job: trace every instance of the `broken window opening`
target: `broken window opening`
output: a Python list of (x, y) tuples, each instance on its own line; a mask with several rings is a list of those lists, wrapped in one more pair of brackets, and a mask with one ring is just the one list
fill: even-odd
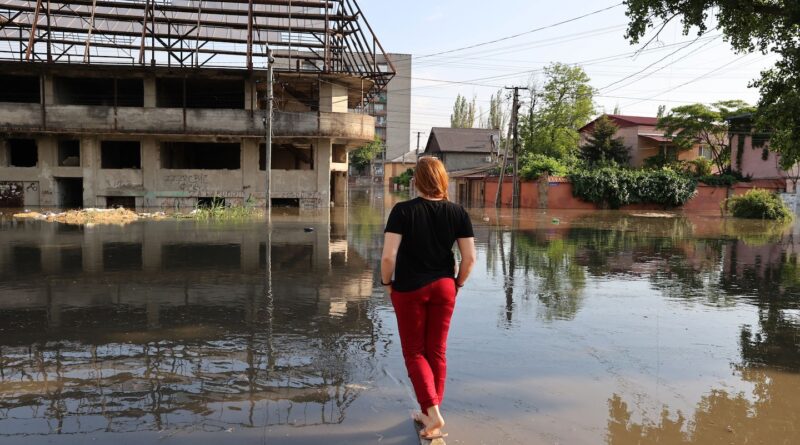
[(0, 90), (0, 102), (21, 103), (40, 103), (40, 78), (37, 76), (25, 76), (3, 75), (0, 78), (0, 85), (4, 85)]
[(135, 197), (129, 196), (106, 196), (106, 208), (111, 209), (118, 208), (122, 208), (132, 210), (136, 210), (136, 201)]
[(58, 205), (60, 208), (71, 209), (81, 208), (83, 204), (83, 178), (55, 178), (58, 195)]
[(339, 144), (335, 144), (331, 147), (333, 148), (332, 157), (332, 162), (341, 163), (347, 163), (347, 155), (346, 146)]
[(98, 106), (142, 107), (144, 102), (144, 87), (142, 79), (87, 78), (54, 77), (53, 81), (56, 105), (75, 105)]
[(271, 198), (271, 203), (272, 207), (298, 208), (300, 206), (298, 198)]
[(58, 165), (61, 166), (76, 167), (80, 166), (80, 140), (58, 140)]
[(225, 198), (217, 197), (199, 197), (197, 201), (197, 207), (203, 209), (209, 209), (225, 207), (226, 203)]
[(37, 141), (34, 139), (8, 139), (7, 143), (9, 166), (14, 167), (36, 167), (38, 164), (38, 150)]
[(139, 141), (101, 141), (101, 169), (141, 169), (141, 145)]
[(196, 108), (219, 109), (245, 109), (245, 90), (244, 80), (210, 79), (203, 79), (161, 78), (156, 80), (156, 102), (158, 107), (173, 108)]
[[(313, 150), (311, 144), (273, 144), (272, 149), (271, 170), (314, 170)], [(260, 144), (259, 149), (259, 170), (266, 171), (265, 144)]]
[(164, 142), (161, 146), (161, 169), (188, 169), (211, 170), (237, 170), (241, 168), (241, 149), (239, 143), (177, 142)]

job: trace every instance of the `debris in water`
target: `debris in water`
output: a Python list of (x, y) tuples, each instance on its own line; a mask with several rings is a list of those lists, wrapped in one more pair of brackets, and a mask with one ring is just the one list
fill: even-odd
[(91, 227), (98, 224), (115, 225), (124, 225), (138, 220), (141, 218), (159, 219), (165, 217), (164, 212), (158, 212), (150, 214), (140, 214), (123, 208), (107, 209), (88, 208), (80, 210), (74, 210), (58, 213), (49, 212), (43, 213), (28, 211), (21, 213), (13, 214), (14, 218), (40, 220), (44, 221), (75, 225), (83, 225), (87, 227)]
[(308, 232), (313, 232), (314, 230), (313, 228), (307, 227), (303, 229), (305, 230), (303, 231)]

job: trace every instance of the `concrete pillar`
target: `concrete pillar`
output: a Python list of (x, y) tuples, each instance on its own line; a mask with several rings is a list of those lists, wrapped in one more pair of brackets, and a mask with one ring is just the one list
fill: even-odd
[(0, 167), (7, 167), (9, 164), (9, 155), (8, 150), (7, 143), (5, 139), (0, 139)]
[(161, 238), (161, 232), (153, 227), (152, 225), (143, 225), (142, 244), (142, 255), (143, 271), (156, 273), (162, 270), (162, 246), (163, 242)]
[(141, 165), (142, 171), (143, 185), (145, 192), (143, 203), (143, 207), (158, 207), (159, 204), (155, 193), (157, 189), (158, 179), (158, 174), (160, 167), (160, 153), (158, 141), (152, 137), (146, 137), (141, 140), (142, 161)]
[(246, 138), (241, 140), (241, 156), (242, 182), (243, 198), (245, 203), (250, 196), (253, 200), (257, 199), (254, 195), (258, 187), (261, 176), (259, 166), (259, 152), (261, 139)]
[(146, 108), (155, 108), (157, 105), (157, 97), (156, 80), (155, 76), (146, 76), (143, 81), (143, 87), (144, 97), (143, 106)]
[(258, 100), (257, 95), (256, 84), (254, 79), (244, 79), (244, 89), (245, 99), (244, 97), (245, 110), (254, 110), (258, 109)]
[(97, 207), (99, 200), (96, 193), (96, 181), (97, 175), (96, 173), (100, 166), (100, 142), (98, 138), (89, 136), (85, 136), (80, 139), (81, 155), (81, 161), (83, 181), (83, 208)]
[(43, 92), (42, 97), (46, 105), (53, 105), (57, 104), (55, 100), (56, 98), (53, 78), (51, 74), (43, 74)]
[(327, 112), (346, 113), (348, 110), (348, 100), (347, 87), (340, 85), (327, 82), (320, 82), (320, 88), (319, 109), (323, 112)]
[(334, 182), (334, 191), (333, 200), (335, 206), (342, 207), (347, 205), (347, 197), (348, 187), (347, 174), (344, 172), (333, 172)]
[(314, 154), (315, 158), (314, 167), (317, 174), (317, 179), (316, 190), (318, 194), (319, 200), (318, 206), (322, 208), (329, 208), (331, 199), (330, 194), (331, 173), (332, 151), (332, 141), (329, 139), (319, 138), (314, 145)]
[(53, 168), (57, 160), (57, 154), (53, 152), (57, 151), (56, 142), (54, 138), (50, 136), (39, 136), (36, 140), (38, 155), (40, 202), (41, 206), (58, 206), (58, 191), (56, 182), (53, 176)]

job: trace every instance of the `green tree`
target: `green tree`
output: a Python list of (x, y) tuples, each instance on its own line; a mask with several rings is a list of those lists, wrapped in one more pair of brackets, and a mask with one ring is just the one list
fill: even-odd
[(508, 122), (508, 114), (504, 107), (504, 100), (501, 89), (497, 93), (492, 95), (490, 99), (489, 114), (485, 122), (483, 123), (485, 128), (492, 129), (504, 129)]
[(614, 138), (619, 128), (606, 115), (602, 115), (595, 123), (592, 132), (585, 145), (581, 147), (580, 157), (590, 165), (607, 165), (611, 164), (620, 165), (627, 165), (630, 159), (629, 148), (624, 145), (623, 138)]
[[(771, 131), (770, 148), (780, 153), (784, 168), (800, 160), (800, 2), (793, 0), (625, 0), (629, 22), (626, 37), (636, 44), (658, 22), (663, 22), (659, 29), (663, 29), (667, 23), (678, 18), (682, 23), (684, 35), (695, 29), (699, 36), (709, 31), (709, 26), (721, 30), (734, 49), (741, 52), (770, 51), (781, 57), (773, 68), (762, 72), (760, 78), (751, 84), (760, 89), (761, 97), (758, 104), (757, 123), (760, 131)], [(657, 37), (657, 32), (650, 42)]]
[(589, 84), (590, 79), (581, 67), (558, 63), (554, 63), (544, 68), (544, 82), (541, 88), (534, 85), (530, 88), (531, 94), (531, 102), (528, 115), (520, 118), (520, 130), (525, 152), (543, 154), (561, 160), (573, 159), (577, 154), (580, 136), (578, 130), (589, 121), (594, 111), (594, 104), (593, 100), (594, 90)]
[(662, 104), (663, 105), (659, 105), (657, 111), (657, 116), (658, 118), (662, 118), (666, 113), (666, 106)]
[(720, 173), (729, 170), (731, 154), (729, 133), (726, 118), (754, 110), (746, 103), (739, 100), (730, 100), (715, 103), (711, 105), (695, 104), (681, 106), (674, 108), (665, 116), (659, 118), (657, 128), (664, 131), (666, 137), (670, 137), (677, 148), (683, 151), (690, 149), (699, 143), (709, 148), (712, 156), (712, 160)]
[(471, 102), (467, 102), (467, 98), (458, 94), (453, 109), (453, 114), (451, 114), (451, 128), (473, 128), (475, 120), (476, 102), (475, 97)]
[(350, 161), (358, 170), (362, 170), (371, 164), (377, 155), (383, 151), (384, 143), (380, 137), (376, 135), (374, 140), (355, 150), (350, 153)]

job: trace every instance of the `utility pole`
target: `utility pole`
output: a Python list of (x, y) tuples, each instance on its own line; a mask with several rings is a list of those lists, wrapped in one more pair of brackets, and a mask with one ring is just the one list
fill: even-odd
[(508, 158), (509, 152), (509, 146), (511, 142), (512, 130), (513, 125), (511, 120), (509, 122), (508, 133), (505, 142), (505, 147), (504, 151), (503, 160), (501, 167), (497, 190), (495, 202), (495, 207), (499, 209), (502, 205), (502, 191), (505, 174), (507, 167)]
[(265, 160), (266, 180), (265, 185), (267, 218), (271, 217), (271, 168), (272, 146), (272, 131), (273, 109), (273, 66), (274, 60), (271, 49), (267, 53), (268, 64), (267, 75), (267, 85), (264, 124), (265, 128)]
[(418, 131), (416, 132), (417, 136), (417, 140), (416, 155), (417, 164), (418, 163), (420, 156), (420, 142), (421, 134), (425, 133), (424, 132)]
[(518, 112), (521, 105), (519, 102), (519, 90), (529, 90), (525, 87), (505, 87), (509, 90), (513, 90), (513, 98), (511, 124), (512, 125), (513, 151), (514, 160), (513, 177), (512, 206), (514, 208), (520, 208), (520, 191), (519, 168), (519, 141), (518, 120), (519, 114)]

